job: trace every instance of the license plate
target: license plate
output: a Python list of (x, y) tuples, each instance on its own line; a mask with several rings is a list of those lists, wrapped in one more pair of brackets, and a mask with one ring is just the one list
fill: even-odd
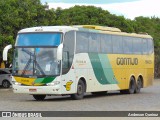
[(29, 92), (37, 92), (37, 89), (29, 89)]

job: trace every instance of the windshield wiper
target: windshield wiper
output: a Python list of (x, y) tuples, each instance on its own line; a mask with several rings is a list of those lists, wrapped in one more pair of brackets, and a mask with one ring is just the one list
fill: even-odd
[(34, 55), (34, 54), (27, 50), (23, 48), (22, 47), (22, 51), (33, 57)]
[[(36, 64), (38, 69), (39, 69), (43, 76), (46, 76), (42, 69), (36, 60), (36, 58), (35, 54), (34, 54), (27, 50), (23, 48), (22, 47), (22, 51), (28, 54), (29, 55), (30, 55), (30, 58), (25, 66), (23, 71), (22, 74), (23, 76), (25, 74), (25, 70), (27, 70), (29, 66), (30, 65), (32, 60), (31, 57), (31, 56), (34, 57), (35, 57), (33, 61), (34, 64), (35, 62), (35, 66)], [(34, 69), (33, 67), (33, 69), (33, 76), (35, 72)]]
[(34, 60), (35, 62), (35, 64), (42, 74), (44, 76), (46, 76), (42, 69), (36, 60)]
[(30, 58), (25, 66), (21, 75), (22, 77), (25, 73), (25, 72), (28, 68), (32, 60), (31, 58), (31, 54), (30, 57)]

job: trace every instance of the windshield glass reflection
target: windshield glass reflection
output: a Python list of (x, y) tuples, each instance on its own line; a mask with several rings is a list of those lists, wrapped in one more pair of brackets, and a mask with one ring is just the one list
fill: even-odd
[(23, 75), (28, 76), (46, 76), (51, 75), (51, 76), (55, 75), (59, 75), (60, 73), (60, 65), (59, 60), (58, 62), (56, 56), (57, 50), (57, 48), (16, 48), (15, 51), (13, 69), (13, 73), (14, 75), (23, 76)]

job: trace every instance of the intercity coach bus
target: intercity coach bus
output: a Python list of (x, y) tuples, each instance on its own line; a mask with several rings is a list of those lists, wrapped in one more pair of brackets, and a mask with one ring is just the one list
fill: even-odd
[(140, 89), (151, 85), (154, 78), (154, 50), (153, 41), (151, 36), (146, 34), (126, 33), (117, 28), (89, 25), (80, 25), (78, 26), (47, 26), (27, 28), (19, 31), (17, 37), (15, 45), (13, 65), (13, 76), (12, 80), (13, 84), (13, 89), (14, 93), (23, 93), (32, 95), (37, 100), (44, 100), (47, 95), (70, 95), (74, 99), (82, 99), (87, 91), (93, 94), (104, 94), (108, 91), (113, 90), (117, 90), (124, 94), (125, 93), (131, 94), (140, 92)]

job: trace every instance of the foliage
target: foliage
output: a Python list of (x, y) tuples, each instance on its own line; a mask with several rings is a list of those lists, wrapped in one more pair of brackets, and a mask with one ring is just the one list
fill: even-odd
[[(103, 10), (102, 8), (91, 6), (75, 6), (68, 9), (63, 9), (59, 8), (55, 9), (47, 9), (48, 5), (47, 4), (43, 5), (41, 4), (40, 0), (0, 0), (0, 54), (1, 57), (2, 55), (2, 51), (5, 46), (9, 44), (14, 44), (16, 37), (18, 31), (24, 28), (37, 26), (58, 25), (84, 25), (82, 24), (89, 25), (99, 25), (119, 28), (124, 32), (133, 32), (138, 33), (142, 32), (150, 34), (153, 37), (156, 49), (155, 51), (156, 53), (156, 67), (159, 66), (160, 68), (160, 56), (159, 52), (160, 44), (160, 18), (154, 17), (154, 16), (150, 18), (148, 17), (141, 17), (143, 16), (138, 17), (133, 20), (127, 19), (123, 17), (125, 16), (117, 16), (113, 14), (110, 14), (107, 10)], [(11, 51), (9, 57), (9, 62), (11, 62), (12, 55)], [(2, 58), (0, 57), (0, 61), (2, 61)]]
[[(52, 22), (55, 20), (55, 12), (52, 10), (45, 10), (46, 5), (41, 5), (40, 1), (38, 0), (0, 0), (0, 54), (2, 56), (2, 52), (3, 48), (7, 45), (10, 44), (14, 44), (15, 38), (16, 40), (16, 35), (19, 30), (28, 27), (39, 26), (44, 25), (48, 25), (56, 22)], [(9, 57), (9, 62), (11, 63), (12, 59), (11, 61), (12, 52), (10, 52)], [(2, 57), (1, 56), (0, 59), (0, 61), (2, 61)]]

